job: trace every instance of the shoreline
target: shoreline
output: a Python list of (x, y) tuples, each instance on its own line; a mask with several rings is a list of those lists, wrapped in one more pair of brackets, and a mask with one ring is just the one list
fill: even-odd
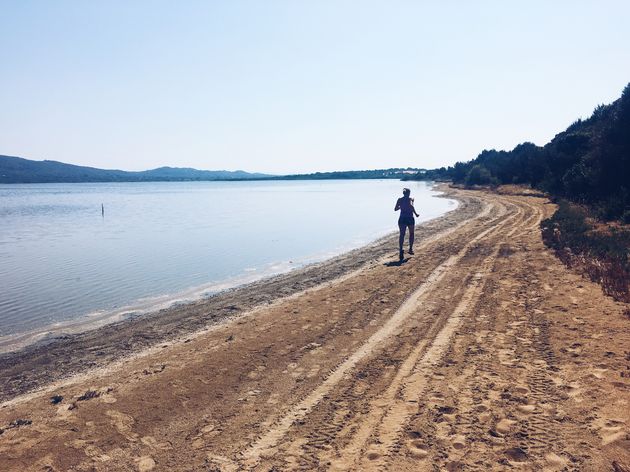
[[(8, 471), (39, 470), (281, 470), (306, 469), (363, 470), (502, 469), (509, 466), (538, 470), (608, 470), (612, 464), (630, 464), (627, 405), (629, 401), (627, 306), (604, 296), (598, 285), (569, 270), (542, 243), (539, 223), (556, 210), (554, 204), (536, 197), (452, 189), (463, 198), (462, 209), (418, 227), (416, 254), (399, 263), (393, 238), (307, 270), (283, 276), (281, 284), (267, 281), (222, 297), (223, 305), (204, 303), (196, 314), (191, 306), (136, 323), (120, 323), (119, 331), (95, 330), (101, 337), (78, 336), (42, 350), (42, 356), (22, 357), (19, 373), (28, 371), (28, 383), (4, 370), (0, 384), (31, 392), (2, 403), (0, 410), (0, 460)], [(194, 331), (192, 322), (206, 315), (202, 328)]]
[[(189, 302), (175, 303), (168, 307), (142, 314), (129, 316), (94, 328), (71, 333), (63, 333), (40, 339), (0, 353), (0, 402), (4, 402), (19, 395), (30, 392), (50, 383), (108, 365), (113, 362), (136, 354), (159, 343), (170, 342), (222, 323), (235, 317), (347, 276), (366, 267), (378, 264), (383, 257), (396, 252), (397, 234), (392, 232), (368, 244), (322, 261), (248, 283), (229, 288), (209, 297)], [(443, 192), (438, 198), (449, 198), (459, 202), (456, 208), (436, 218), (421, 223), (416, 226), (416, 242), (421, 243), (425, 239), (466, 220), (479, 211), (481, 202), (452, 192), (444, 185), (436, 185), (434, 189)]]
[[(72, 277), (58, 277), (63, 271), (63, 267), (52, 264), (53, 269), (21, 271), (19, 258), (7, 263), (7, 270), (12, 268), (19, 273), (9, 278), (9, 289), (4, 305), (9, 306), (5, 319), (4, 329), (0, 329), (0, 355), (17, 351), (37, 342), (47, 343), (59, 337), (99, 328), (109, 324), (151, 314), (181, 304), (190, 304), (210, 298), (222, 292), (254, 283), (312, 265), (325, 262), (393, 235), (395, 227), (391, 220), (381, 215), (365, 227), (344, 231), (334, 230), (334, 237), (321, 244), (317, 241), (307, 242), (290, 250), (278, 251), (277, 247), (261, 253), (258, 248), (250, 257), (242, 257), (225, 265), (220, 256), (215, 268), (215, 253), (203, 250), (194, 257), (204, 263), (188, 265), (184, 261), (156, 268), (155, 273), (159, 273), (159, 282), (143, 265), (142, 259), (129, 258), (136, 267), (132, 280), (120, 264), (106, 265), (95, 271), (89, 267), (101, 267), (94, 261), (77, 259)], [(445, 198), (437, 200), (442, 192), (437, 190), (435, 182), (430, 182), (422, 187), (428, 193), (423, 197), (438, 203), (427, 202), (427, 212), (418, 220), (417, 224), (439, 217), (457, 208), (457, 200)], [(28, 289), (17, 292), (11, 281), (24, 279), (26, 273), (34, 281)], [(80, 271), (92, 271), (92, 282), (73, 285), (66, 282), (76, 277), (81, 280)], [(307, 241), (317, 235), (317, 228), (303, 234)], [(53, 283), (56, 278), (64, 279), (58, 286)], [(177, 253), (170, 259), (180, 260)]]

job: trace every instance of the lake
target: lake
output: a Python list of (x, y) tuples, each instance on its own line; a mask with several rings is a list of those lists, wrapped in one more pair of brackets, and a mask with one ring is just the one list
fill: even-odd
[(390, 180), (328, 180), (316, 181), (108, 183), (0, 185), (0, 347), (50, 331), (106, 322), (167, 306), (175, 302), (199, 299), (222, 290), (319, 261), (360, 246), (397, 229), (397, 214), (392, 209), (404, 186), (410, 187), (421, 217), (417, 221), (432, 219), (456, 207), (456, 202), (438, 197), (427, 183)]

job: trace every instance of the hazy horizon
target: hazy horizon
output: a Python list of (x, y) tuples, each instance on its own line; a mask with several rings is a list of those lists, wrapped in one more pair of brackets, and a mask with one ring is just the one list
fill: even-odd
[[(175, 166), (166, 164), (162, 166), (131, 170), (124, 168), (103, 167), (98, 169), (107, 170), (116, 170), (132, 172), (139, 172), (158, 169), (163, 167), (178, 168), (190, 168), (195, 170), (208, 171), (230, 171), (234, 172), (243, 171), (253, 173), (263, 173), (261, 172), (256, 172), (245, 169), (205, 168), (198, 168), (183, 166)], [(370, 168), (366, 169), (352, 168), (333, 169), (320, 171), (314, 171), (308, 173), (325, 172), (340, 172), (382, 170), (390, 169), (394, 167), (380, 167), (381, 168)], [(34, 159), (22, 156), (17, 156), (4, 154), (0, 154), (1, 156), (25, 159), (38, 162), (51, 161), (59, 162), (63, 164), (68, 164), (77, 165), (85, 167), (95, 167), (93, 166), (88, 166), (81, 164), (76, 164), (59, 161), (55, 159)], [(406, 169), (409, 168), (420, 168), (416, 166), (405, 166), (403, 167), (395, 167), (396, 168)], [(278, 176), (283, 175), (291, 175), (289, 174), (275, 174), (265, 173), (268, 175), (274, 175)]]
[(174, 6), (168, 2), (44, 3), (25, 1), (0, 5), (4, 36), (0, 51), (4, 69), (0, 79), (0, 154), (101, 168), (135, 171), (166, 166), (286, 174), (399, 167), (434, 168), (472, 159), (483, 149), (509, 149), (526, 140), (542, 146), (576, 119), (587, 117), (598, 104), (615, 101), (630, 79), (630, 32), (626, 25), (630, 4), (621, 1), (585, 2), (529, 2), (518, 7), (499, 2), (433, 4), (398, 2), (385, 6), (375, 2), (320, 2), (309, 4), (276, 1), (261, 3), (238, 1), (226, 3), (187, 2)]

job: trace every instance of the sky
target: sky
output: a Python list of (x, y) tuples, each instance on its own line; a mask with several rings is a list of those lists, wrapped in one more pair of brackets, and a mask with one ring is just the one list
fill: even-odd
[(526, 140), (542, 146), (579, 117), (586, 118), (598, 104), (614, 101), (630, 81), (630, 2), (624, 1), (373, 1), (320, 0), (316, 1), (164, 1), (154, 0), (62, 1), (0, 0), (0, 154), (98, 167), (141, 170), (164, 166), (254, 171), (278, 174), (339, 170), (411, 167), (434, 168), (472, 159), (483, 149), (509, 149)]

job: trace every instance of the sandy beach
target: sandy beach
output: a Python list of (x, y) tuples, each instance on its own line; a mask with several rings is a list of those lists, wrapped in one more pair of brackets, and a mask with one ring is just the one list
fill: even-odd
[(398, 264), (395, 235), (334, 259), (227, 292), (202, 301), (39, 344), (0, 357), (0, 471), (383, 470), (563, 470), (630, 471), (630, 320), (622, 313), (628, 307), (603, 295), (600, 287), (563, 266), (541, 242), (539, 222), (554, 212), (554, 205), (541, 197), (448, 189), (448, 196), (460, 201), (459, 209), (417, 227), (415, 255)]

